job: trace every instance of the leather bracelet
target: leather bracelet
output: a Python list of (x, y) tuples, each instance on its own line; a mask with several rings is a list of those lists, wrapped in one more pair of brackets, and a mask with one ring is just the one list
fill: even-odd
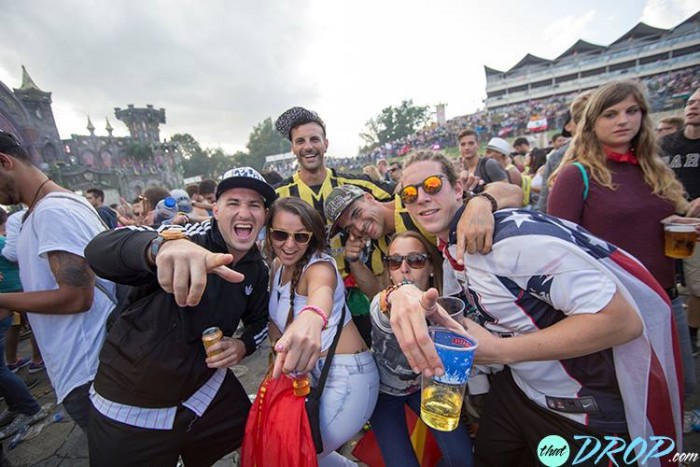
[(319, 307), (312, 305), (306, 305), (300, 310), (300, 314), (305, 311), (310, 311), (316, 314), (322, 318), (324, 323), (322, 330), (323, 329), (324, 330), (328, 328), (329, 319), (327, 314)]
[(475, 195), (473, 196), (476, 197), (481, 197), (485, 198), (491, 203), (492, 213), (496, 212), (498, 209), (498, 205), (497, 201), (493, 196), (488, 193), (484, 192), (482, 192)]

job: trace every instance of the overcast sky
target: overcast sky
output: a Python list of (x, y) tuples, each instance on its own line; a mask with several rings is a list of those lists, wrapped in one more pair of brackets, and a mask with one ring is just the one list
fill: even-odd
[(244, 148), (252, 127), (267, 117), (274, 118), (295, 104), (317, 111), (326, 122), (332, 156), (355, 155), (362, 141), (359, 137), (365, 122), (386, 107), (411, 98), (417, 105), (447, 104), (447, 118), (478, 110), (485, 96), (484, 65), (506, 71), (528, 53), (553, 59), (580, 38), (607, 46), (641, 20), (658, 27), (670, 28), (698, 11), (698, 0), (590, 0), (586, 2), (498, 0), (478, 3), (474, 0), (357, 0), (350, 2), (327, 0), (159, 0), (82, 0), (0, 0), (0, 81), (12, 88), (21, 84), (21, 65), (25, 65), (38, 87), (53, 93), (53, 110), (61, 137), (86, 133), (86, 115), (90, 114), (98, 135), (105, 134), (105, 116), (109, 117), (117, 135), (128, 135), (126, 127), (114, 117), (113, 107), (152, 105), (165, 108), (167, 123), (161, 129), (162, 138), (181, 132), (190, 133), (206, 147), (222, 147), (229, 152)]

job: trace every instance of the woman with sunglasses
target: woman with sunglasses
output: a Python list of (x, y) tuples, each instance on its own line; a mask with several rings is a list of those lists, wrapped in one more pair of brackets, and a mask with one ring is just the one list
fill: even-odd
[(356, 465), (334, 451), (359, 432), (374, 410), (378, 392), (379, 377), (373, 358), (352, 321), (350, 312), (345, 310), (344, 322), (340, 322), (345, 300), (344, 284), (332, 257), (326, 254), (325, 224), (318, 211), (307, 203), (297, 198), (280, 198), (271, 206), (267, 228), (266, 248), (273, 259), (274, 273), (270, 296), (270, 337), (274, 340), (279, 337), (274, 347), (277, 354), (272, 376), (309, 373), (313, 385), (318, 379), (328, 350), (336, 333), (341, 332), (321, 399), (320, 425), (325, 451), (318, 456), (319, 466)]
[[(375, 295), (371, 305), (370, 315), (372, 320), (372, 351), (380, 373), (379, 397), (371, 420), (371, 424), (386, 465), (391, 466), (411, 467), (420, 465), (411, 443), (411, 437), (406, 421), (405, 404), (418, 415), (420, 411), (420, 375), (413, 372), (392, 331), (388, 315), (381, 311), (381, 303), (387, 291)], [(411, 282), (423, 291), (433, 286), (442, 291), (442, 277), (441, 260), (437, 251), (424, 237), (414, 231), (406, 231), (395, 236), (390, 245), (385, 261), (393, 285)], [(473, 466), (471, 439), (464, 424), (460, 424), (456, 430), (448, 432), (431, 429), (442, 454), (442, 465), (453, 466)]]

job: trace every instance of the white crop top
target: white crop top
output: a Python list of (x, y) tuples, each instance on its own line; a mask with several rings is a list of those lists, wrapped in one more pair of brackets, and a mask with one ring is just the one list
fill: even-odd
[[(302, 271), (302, 277), (308, 267), (316, 262), (323, 261), (331, 263), (336, 272), (337, 284), (334, 291), (333, 302), (333, 309), (330, 315), (328, 328), (322, 331), (321, 338), (321, 351), (325, 352), (331, 345), (339, 322), (343, 307), (345, 307), (345, 289), (343, 280), (337, 269), (336, 261), (329, 255), (323, 253), (313, 255)], [(280, 286), (282, 267), (280, 267), (275, 274), (269, 300), (269, 314), (271, 319), (283, 333), (289, 312), (290, 294), (290, 282)], [(308, 302), (308, 297), (296, 293), (294, 301), (294, 320), (298, 316), (301, 310)], [(351, 320), (351, 312), (346, 309), (343, 327)]]

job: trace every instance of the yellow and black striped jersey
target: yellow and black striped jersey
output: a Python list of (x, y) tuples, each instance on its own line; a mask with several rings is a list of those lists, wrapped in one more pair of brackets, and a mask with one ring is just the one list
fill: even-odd
[[(365, 175), (340, 173), (331, 168), (326, 168), (327, 173), (324, 181), (320, 186), (311, 187), (305, 184), (301, 179), (298, 172), (276, 185), (275, 189), (279, 197), (297, 197), (307, 202), (319, 212), (327, 223), (329, 223), (325, 216), (323, 204), (325, 199), (335, 187), (346, 184), (351, 184), (359, 187), (365, 191), (371, 193), (378, 201), (386, 201), (392, 198), (391, 192), (371, 180)], [(344, 278), (349, 274), (350, 269), (344, 260), (344, 246), (347, 236), (342, 233), (331, 239), (329, 252), (335, 259), (339, 270)], [(378, 242), (378, 246), (383, 246), (383, 251), (374, 247), (374, 242), (364, 263), (372, 270), (375, 275), (380, 275), (383, 271), (383, 264), (382, 255), (387, 249), (386, 241)]]
[(320, 212), (326, 222), (323, 205), (326, 196), (328, 196), (335, 187), (342, 185), (349, 184), (357, 186), (373, 195), (378, 201), (385, 201), (391, 199), (392, 195), (390, 191), (372, 181), (365, 175), (338, 173), (334, 169), (326, 168), (327, 173), (324, 182), (320, 186), (310, 187), (303, 182), (299, 176), (299, 172), (295, 173), (275, 186), (275, 189), (279, 197), (297, 197), (307, 202)]

